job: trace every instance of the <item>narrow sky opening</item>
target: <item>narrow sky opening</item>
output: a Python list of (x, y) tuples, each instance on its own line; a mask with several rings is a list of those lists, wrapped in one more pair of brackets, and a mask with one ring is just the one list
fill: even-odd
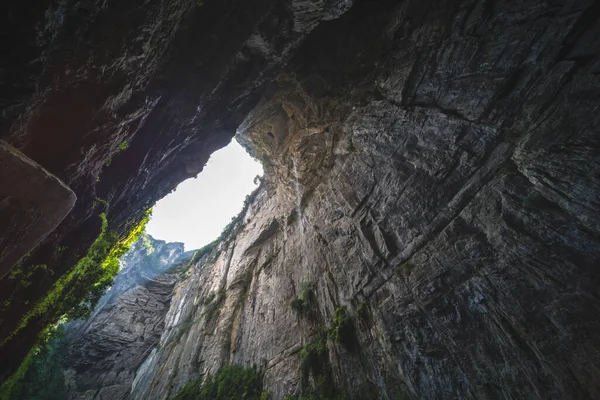
[(259, 162), (253, 159), (239, 144), (236, 140), (232, 140), (230, 144), (212, 154), (207, 164), (196, 179), (189, 179), (179, 184), (176, 190), (157, 202), (153, 208), (153, 213), (145, 231), (155, 238), (164, 240), (168, 242), (183, 242), (186, 250), (198, 249), (211, 242), (219, 236), (223, 229), (241, 210), (246, 196), (258, 186), (254, 182), (254, 178), (258, 175), (262, 176), (263, 170)]

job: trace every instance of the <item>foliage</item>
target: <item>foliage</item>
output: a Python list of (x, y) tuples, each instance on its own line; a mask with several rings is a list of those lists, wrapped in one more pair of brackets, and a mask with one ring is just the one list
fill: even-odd
[(123, 240), (119, 240), (116, 232), (108, 230), (108, 224), (106, 214), (100, 213), (101, 225), (100, 234), (89, 248), (87, 254), (66, 274), (56, 281), (45, 297), (39, 301), (28, 313), (24, 315), (16, 329), (2, 342), (0, 346), (5, 344), (28, 325), (33, 318), (45, 316), (47, 325), (52, 325), (63, 319), (74, 319), (88, 317), (104, 293), (111, 285), (120, 268), (119, 258), (126, 253), (132, 243), (141, 235), (150, 216), (151, 210), (148, 210), (145, 216), (139, 224), (133, 228)]
[(178, 328), (175, 338), (175, 342), (179, 342), (183, 335), (187, 333), (191, 328), (194, 325), (195, 321), (193, 321), (190, 315), (190, 318), (178, 325), (177, 330)]
[(67, 398), (64, 382), (62, 363), (62, 357), (64, 345), (64, 332), (62, 324), (45, 329), (41, 334), (38, 345), (31, 349), (19, 368), (11, 377), (4, 382), (0, 388), (0, 400), (20, 399), (37, 400), (61, 400)]
[(343, 344), (347, 349), (353, 349), (356, 340), (355, 337), (355, 330), (352, 318), (348, 314), (345, 307), (338, 307), (335, 311), (333, 321), (328, 330), (328, 334), (329, 338), (336, 342)]
[(313, 319), (316, 317), (316, 297), (312, 288), (309, 284), (303, 284), (302, 289), (300, 295), (292, 300), (290, 304), (291, 308), (295, 311), (300, 315)]
[(129, 143), (126, 141), (124, 141), (120, 143), (117, 149), (117, 153), (125, 150), (129, 148)]
[(319, 340), (312, 343), (306, 344), (300, 352), (301, 365), (301, 370), (303, 378), (307, 378), (311, 372), (314, 376), (318, 376), (322, 374), (324, 369), (323, 367), (328, 361), (328, 348), (323, 340)]
[(262, 375), (255, 366), (247, 368), (242, 366), (233, 364), (220, 368), (216, 375), (207, 377), (206, 381), (202, 384), (200, 378), (186, 384), (178, 393), (173, 400), (241, 400), (264, 400), (268, 399), (269, 393), (262, 390)]
[(405, 271), (408, 273), (409, 273), (413, 270), (414, 266), (413, 264), (408, 261), (406, 261), (395, 268), (395, 271), (397, 275), (402, 275), (403, 271)]
[(105, 211), (108, 210), (109, 206), (109, 203), (105, 200), (101, 198), (97, 197), (96, 196), (95, 201), (93, 207), (94, 208), (98, 205), (96, 204), (100, 204), (104, 206)]
[(300, 366), (303, 385), (305, 387), (308, 385), (309, 377), (312, 376), (314, 381), (314, 391), (305, 391), (299, 399), (320, 399), (325, 400), (333, 397), (335, 390), (332, 380), (331, 368), (329, 364), (329, 355), (327, 346), (324, 340), (320, 339), (312, 343), (306, 344), (300, 353), (301, 362)]
[(142, 241), (147, 254), (150, 255), (154, 253), (154, 247), (153, 247), (148, 234), (144, 233), (142, 235)]

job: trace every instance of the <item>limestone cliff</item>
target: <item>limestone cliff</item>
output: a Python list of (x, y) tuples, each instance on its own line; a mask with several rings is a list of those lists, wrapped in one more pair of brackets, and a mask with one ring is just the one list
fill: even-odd
[[(145, 345), (144, 358), (124, 354), (128, 369), (123, 382), (132, 382), (130, 395), (120, 386), (123, 399), (171, 399), (185, 383), (229, 363), (260, 366), (273, 399), (310, 392), (356, 399), (548, 399), (600, 399), (600, 217), (600, 92), (599, 3), (595, 1), (376, 1), (362, 0), (347, 9), (344, 2), (295, 3), (307, 8), (319, 5), (319, 18), (288, 49), (289, 35), (264, 43), (265, 36), (246, 41), (250, 54), (267, 54), (276, 65), (270, 75), (238, 89), (254, 99), (239, 107), (231, 88), (264, 71), (259, 62), (242, 68), (231, 82), (209, 109), (227, 120), (227, 127), (238, 128), (238, 139), (265, 165), (265, 181), (233, 231), (216, 248), (197, 259), (175, 285), (163, 327), (152, 332), (158, 345)], [(192, 86), (151, 120), (161, 132), (138, 136), (167, 142), (182, 125), (171, 127), (161, 118), (179, 108), (197, 87)], [(195, 166), (183, 150), (173, 155), (168, 168)], [(319, 344), (318, 367), (302, 364), (311, 344)], [(112, 377), (96, 388), (111, 396), (110, 386), (122, 384)], [(181, 88), (191, 72), (184, 67), (169, 72), (181, 74)], [(112, 367), (94, 373), (95, 383), (110, 372)], [(220, 123), (202, 125), (207, 136)], [(121, 348), (116, 346), (108, 357), (116, 361)], [(152, 178), (144, 192), (160, 188)], [(270, 14), (261, 22), (285, 21)], [(179, 43), (179, 51), (193, 41)], [(296, 17), (306, 15), (294, 7)], [(218, 118), (198, 111), (205, 118)]]
[[(349, 13), (316, 29), (240, 128), (240, 139), (267, 167), (266, 181), (245, 216), (239, 232), (194, 266), (188, 278), (177, 284), (158, 349), (139, 371), (131, 399), (163, 399), (172, 397), (184, 383), (228, 363), (256, 364), (265, 370), (265, 385), (275, 399), (318, 389), (319, 379), (329, 372), (335, 394), (358, 399), (393, 399), (600, 398), (600, 306), (599, 297), (600, 225), (598, 219), (600, 174), (598, 47), (588, 39), (599, 33), (597, 3), (543, 4), (539, 3), (459, 2), (419, 2), (360, 2)], [(317, 340), (326, 340), (328, 352), (321, 376), (300, 371), (302, 347)], [(354, 328), (344, 344), (324, 335), (343, 306)], [(307, 290), (311, 292), (313, 312), (304, 314), (296, 299), (308, 302)]]
[[(215, 0), (161, 0), (149, 2), (134, 0), (43, 0), (32, 3), (13, 1), (3, 2), (0, 8), (0, 138), (25, 156), (40, 174), (56, 181), (50, 192), (48, 182), (4, 162), (0, 162), (0, 176), (8, 176), (11, 170), (19, 171), (14, 183), (0, 181), (0, 242), (4, 247), (0, 258), (0, 382), (14, 372), (35, 343), (41, 330), (57, 321), (64, 310), (46, 299), (60, 279), (68, 275), (102, 231), (98, 214), (105, 208), (109, 228), (123, 236), (142, 219), (146, 210), (185, 179), (198, 175), (212, 152), (227, 144), (246, 115), (255, 105), (267, 85), (291, 57), (305, 36), (323, 21), (334, 19), (349, 9), (353, 0)], [(17, 268), (28, 278), (22, 282), (6, 278)], [(19, 267), (3, 264), (16, 261), (30, 252)], [(63, 204), (51, 204), (58, 193), (63, 194)], [(39, 313), (40, 304), (49, 309)], [(74, 208), (63, 218), (77, 198)], [(41, 193), (49, 194), (41, 201)]]
[[(65, 357), (63, 361), (69, 397), (77, 399), (109, 399), (124, 398), (129, 392), (136, 370), (156, 345), (164, 327), (164, 320), (169, 307), (173, 288), (177, 280), (177, 275), (174, 270), (180, 262), (187, 263), (193, 254), (183, 252), (183, 243), (166, 243), (146, 235), (136, 242), (122, 260), (123, 269), (110, 291), (105, 295), (89, 320), (72, 323), (67, 326)], [(174, 273), (165, 272), (170, 270)]]

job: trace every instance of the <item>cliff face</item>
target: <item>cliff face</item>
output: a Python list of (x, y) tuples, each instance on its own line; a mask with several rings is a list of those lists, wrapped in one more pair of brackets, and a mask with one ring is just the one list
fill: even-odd
[(69, 398), (78, 399), (112, 399), (125, 398), (130, 391), (135, 372), (139, 366), (157, 344), (163, 329), (165, 316), (169, 308), (173, 288), (177, 280), (176, 275), (164, 272), (182, 262), (188, 262), (192, 254), (183, 251), (183, 243), (167, 243), (145, 236), (134, 244), (130, 250), (121, 260), (123, 269), (110, 291), (105, 295), (89, 320), (69, 324), (66, 333), (67, 346), (65, 350), (64, 366)]
[[(351, 0), (290, 0), (228, 1), (162, 0), (154, 2), (115, 1), (43, 0), (32, 4), (5, 2), (0, 7), (0, 42), (3, 52), (0, 62), (0, 138), (16, 149), (72, 190), (77, 200), (73, 209), (65, 219), (52, 207), (35, 207), (42, 185), (34, 185), (24, 173), (17, 177), (29, 192), (14, 193), (21, 187), (2, 182), (0, 213), (0, 237), (21, 234), (21, 238), (10, 245), (19, 251), (18, 258), (38, 244), (19, 268), (28, 278), (25, 285), (6, 278), (11, 266), (0, 265), (0, 313), (0, 379), (4, 379), (17, 368), (43, 328), (57, 321), (55, 308), (41, 314), (34, 312), (60, 278), (67, 275), (86, 252), (100, 231), (98, 203), (106, 206), (109, 227), (122, 235), (143, 218), (145, 210), (185, 179), (197, 175), (213, 152), (229, 142), (243, 119), (259, 98), (265, 86), (282, 68), (304, 37), (324, 20), (336, 18), (351, 6)], [(14, 222), (11, 218), (34, 209), (48, 210), (37, 219), (52, 227), (63, 220), (51, 234), (44, 228), (33, 239), (24, 236), (33, 231)], [(13, 201), (22, 198), (36, 200), (32, 202)], [(19, 217), (21, 225), (30, 219)], [(24, 315), (36, 314), (24, 321)]]
[[(106, 365), (87, 376), (96, 395), (137, 399), (171, 399), (186, 382), (228, 363), (261, 366), (267, 388), (276, 400), (285, 395), (311, 391), (354, 398), (485, 399), (509, 398), (564, 399), (600, 398), (600, 272), (600, 135), (599, 8), (596, 1), (539, 2), (463, 1), (362, 1), (347, 10), (343, 2), (291, 3), (296, 18), (288, 37), (276, 35), (274, 9), (258, 25), (271, 27), (269, 35), (249, 38), (236, 63), (250, 54), (267, 54), (277, 66), (269, 77), (243, 63), (224, 93), (244, 93), (253, 99), (238, 107), (237, 96), (215, 97), (203, 118), (228, 117), (226, 127), (239, 128), (239, 139), (266, 166), (265, 182), (233, 233), (212, 252), (202, 256), (176, 284), (167, 310), (167, 289), (152, 294), (126, 294), (107, 307), (103, 321), (116, 320), (114, 334), (81, 335), (81, 376), (85, 377), (86, 358), (107, 344)], [(184, 91), (193, 66), (183, 63), (168, 76), (179, 76), (181, 94), (151, 120), (156, 130), (139, 137), (168, 141), (182, 125), (171, 126), (164, 113), (192, 109), (186, 102), (196, 87)], [(213, 143), (194, 135), (189, 150), (168, 153), (168, 169), (201, 163)], [(142, 190), (122, 177), (127, 193), (157, 193), (158, 172)], [(134, 332), (124, 331), (124, 346), (116, 332), (138, 317), (152, 320)], [(165, 307), (164, 323), (156, 320), (153, 299), (147, 309), (135, 301), (152, 297)], [(310, 366), (303, 363), (311, 344), (323, 343)], [(217, 134), (220, 124), (203, 122), (202, 135)], [(142, 153), (145, 165), (162, 159), (152, 153)], [(318, 6), (318, 18), (303, 19), (306, 11)], [(193, 43), (190, 36), (175, 47), (181, 52)], [(138, 203), (131, 202), (123, 210), (137, 210)], [(115, 366), (127, 365), (120, 379)], [(295, 36), (297, 26), (310, 26)], [(189, 163), (190, 154), (203, 154)]]
[[(252, 204), (237, 235), (195, 265), (187, 279), (177, 284), (158, 349), (139, 370), (132, 399), (163, 399), (172, 397), (185, 382), (227, 363), (256, 364), (264, 369), (266, 387), (277, 400), (288, 394), (322, 389), (320, 380), (329, 373), (335, 393), (354, 398), (488, 399), (507, 398), (600, 398), (600, 383), (599, 220), (600, 199), (598, 46), (590, 39), (599, 33), (597, 4), (576, 2), (565, 4), (478, 2), (446, 2), (437, 4), (422, 2), (358, 3), (349, 13), (316, 29), (240, 128), (240, 140), (266, 164), (266, 182)], [(340, 344), (330, 333), (320, 371), (301, 371), (301, 348), (322, 338), (343, 306), (352, 322)]]

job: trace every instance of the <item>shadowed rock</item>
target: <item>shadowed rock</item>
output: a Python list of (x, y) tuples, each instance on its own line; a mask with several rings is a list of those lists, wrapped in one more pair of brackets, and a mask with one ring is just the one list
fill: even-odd
[(60, 180), (20, 152), (1, 140), (0, 143), (0, 233), (0, 279), (10, 272), (11, 268), (24, 256), (30, 252), (49, 234), (53, 231), (72, 209), (76, 200), (75, 194)]

